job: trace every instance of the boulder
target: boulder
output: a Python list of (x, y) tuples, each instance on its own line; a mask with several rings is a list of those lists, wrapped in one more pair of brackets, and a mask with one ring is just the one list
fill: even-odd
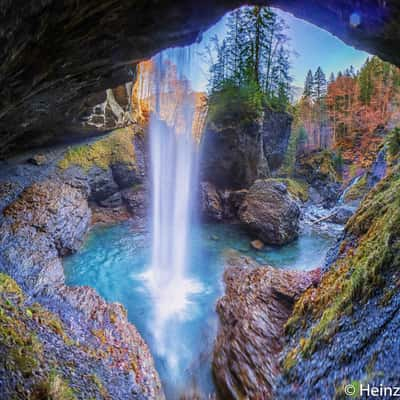
[(318, 284), (321, 275), (319, 270), (309, 271), (293, 271), (277, 269), (269, 266), (262, 266), (258, 264), (251, 258), (242, 256), (235, 252), (231, 252), (226, 259), (226, 269), (224, 273), (224, 280), (226, 287), (224, 296), (217, 302), (217, 310), (220, 321), (218, 333), (214, 349), (212, 367), (217, 386), (223, 399), (260, 399), (267, 400), (272, 399), (272, 390), (276, 376), (280, 373), (279, 355), (283, 345), (284, 326), (291, 313), (294, 302), (309, 286)]
[(200, 186), (200, 198), (202, 217), (208, 220), (219, 221), (223, 220), (223, 210), (222, 201), (220, 196), (215, 187), (212, 183), (206, 182), (202, 182)]
[(91, 215), (86, 199), (82, 192), (68, 185), (57, 180), (48, 180), (40, 183), (36, 183), (24, 190), (17, 200), (4, 210), (4, 215), (11, 220), (18, 221), (18, 227), (22, 229), (24, 226), (29, 227), (33, 227), (40, 233), (45, 233), (54, 243), (60, 254), (63, 255), (78, 249), (82, 243), (84, 236), (88, 229)]
[(20, 197), (4, 210), (4, 219), (0, 225), (0, 268), (9, 274), (26, 290), (35, 292), (47, 285), (54, 287), (61, 285), (64, 280), (63, 269), (59, 256), (64, 255), (76, 250), (80, 246), (89, 227), (91, 214), (85, 197), (81, 191), (59, 181), (48, 180), (30, 186), (21, 193)]
[(285, 184), (268, 179), (266, 180), (257, 180), (250, 188), (239, 210), (239, 218), (242, 224), (252, 233), (265, 243), (276, 245), (282, 245), (290, 242), (297, 238), (299, 226), (300, 209), (297, 203), (289, 193)]

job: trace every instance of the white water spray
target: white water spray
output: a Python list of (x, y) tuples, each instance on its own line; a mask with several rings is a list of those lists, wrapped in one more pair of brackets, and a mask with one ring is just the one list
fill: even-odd
[(191, 56), (186, 49), (163, 52), (153, 60), (154, 66), (152, 92), (154, 107), (151, 114), (150, 129), (151, 170), (152, 182), (152, 248), (151, 267), (147, 274), (148, 283), (154, 303), (154, 318), (151, 328), (157, 344), (157, 351), (166, 361), (170, 370), (177, 370), (180, 354), (184, 349), (179, 348), (179, 340), (174, 333), (174, 325), (181, 319), (188, 318), (187, 307), (190, 303), (190, 296), (202, 289), (198, 284), (186, 275), (189, 247), (190, 223), (196, 172), (196, 143), (193, 131), (196, 106), (188, 82), (183, 77)]

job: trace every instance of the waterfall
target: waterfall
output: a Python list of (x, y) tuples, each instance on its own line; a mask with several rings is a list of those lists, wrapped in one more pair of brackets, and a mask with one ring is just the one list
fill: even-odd
[(193, 133), (196, 105), (184, 73), (190, 62), (189, 49), (174, 49), (160, 54), (153, 59), (152, 83), (151, 88), (150, 149), (152, 192), (152, 217), (151, 221), (152, 243), (151, 265), (147, 275), (149, 289), (154, 302), (154, 314), (151, 328), (157, 344), (157, 352), (164, 357), (170, 370), (176, 369), (183, 350), (179, 348), (180, 342), (174, 327), (180, 319), (188, 317), (187, 308), (190, 303), (190, 296), (202, 289), (198, 284), (187, 276), (191, 212), (193, 207), (193, 202), (196, 178), (196, 141)]

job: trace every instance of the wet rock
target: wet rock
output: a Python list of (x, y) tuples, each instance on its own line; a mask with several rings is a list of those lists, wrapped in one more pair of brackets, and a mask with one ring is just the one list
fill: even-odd
[(36, 292), (48, 285), (56, 287), (62, 284), (64, 280), (63, 269), (58, 255), (64, 255), (76, 250), (80, 246), (89, 227), (91, 214), (86, 199), (80, 191), (59, 181), (48, 180), (32, 185), (21, 193), (20, 197), (4, 210), (4, 219), (0, 225), (0, 268), (9, 274), (27, 291)]
[(110, 169), (103, 169), (99, 167), (95, 166), (89, 170), (88, 175), (88, 180), (90, 188), (90, 193), (89, 200), (99, 202), (109, 197), (115, 193), (120, 189), (114, 180), (112, 173)]
[(272, 172), (278, 170), (281, 166), (284, 160), (288, 145), (291, 132), (292, 118), (290, 115), (284, 112), (278, 112), (268, 109), (267, 108), (264, 112), (262, 131), (263, 141), (263, 151), (268, 163), (269, 167)]
[(330, 218), (328, 218), (328, 221), (331, 222), (338, 224), (344, 225), (351, 217), (354, 213), (355, 209), (351, 207), (342, 206), (335, 209), (335, 210)]
[(271, 170), (270, 161), (275, 170), (281, 165), (288, 143), (292, 118), (288, 114), (276, 112), (266, 109), (262, 118), (255, 118), (251, 121), (244, 122), (249, 116), (227, 110), (223, 117), (209, 122), (205, 129), (202, 141), (203, 151), (201, 169), (203, 178), (212, 183), (219, 189), (239, 189), (248, 188), (256, 179), (269, 177)]
[(201, 158), (201, 171), (203, 179), (213, 184), (219, 189), (240, 189), (248, 187), (258, 178), (269, 177), (269, 167), (263, 154), (261, 126), (259, 121), (254, 121), (242, 126), (241, 116), (233, 115), (231, 117), (227, 116), (223, 121), (216, 123), (214, 122), (207, 125), (202, 139), (203, 143), (203, 154)]
[(268, 180), (257, 180), (250, 188), (239, 210), (239, 217), (242, 224), (251, 232), (256, 235), (259, 239), (268, 244), (281, 245), (292, 241), (297, 238), (299, 226), (300, 209), (298, 205), (288, 192), (286, 186), (282, 183), (266, 179)]
[(116, 182), (120, 189), (128, 188), (136, 184), (140, 183), (140, 179), (136, 176), (136, 172), (133, 164), (118, 163), (111, 166), (112, 174), (115, 182)]
[(100, 201), (99, 204), (103, 207), (111, 208), (115, 208), (121, 206), (123, 202), (121, 193), (120, 192), (116, 192), (109, 197), (105, 199)]
[(284, 324), (289, 317), (292, 309), (293, 303), (306, 288), (319, 282), (320, 276), (320, 270), (315, 270), (310, 272), (281, 270), (266, 266), (260, 266), (253, 259), (239, 255), (234, 251), (227, 256), (224, 280), (226, 287), (224, 296), (217, 302), (217, 310), (220, 320), (220, 324), (213, 354), (213, 371), (219, 391), (223, 399), (271, 399), (274, 382), (280, 370), (279, 363), (279, 355), (283, 344)]
[(201, 210), (203, 218), (210, 220), (219, 221), (223, 220), (223, 209), (222, 202), (221, 198), (214, 185), (208, 182), (201, 182), (200, 193)]
[(244, 189), (238, 190), (233, 191), (225, 190), (219, 192), (221, 197), (224, 211), (224, 218), (230, 220), (238, 218), (238, 212), (240, 207), (244, 200), (248, 190)]
[(296, 171), (296, 175), (297, 175), (308, 182), (310, 186), (309, 191), (309, 199), (315, 204), (324, 206), (326, 208), (331, 208), (335, 206), (339, 197), (340, 187), (340, 177), (335, 169), (334, 154), (327, 150), (314, 150), (314, 151), (300, 155), (297, 160)]
[(383, 149), (378, 152), (377, 156), (370, 169), (370, 170), (367, 175), (367, 184), (369, 188), (371, 188), (377, 184), (386, 174), (387, 170), (386, 153), (385, 149)]
[(127, 207), (128, 211), (134, 216), (142, 217), (146, 216), (148, 210), (149, 202), (148, 192), (144, 185), (139, 185), (133, 188), (126, 189), (121, 192), (122, 198)]
[(89, 183), (87, 172), (86, 172), (80, 167), (74, 165), (62, 171), (58, 171), (58, 175), (62, 181), (70, 186), (79, 190), (83, 193), (86, 198), (89, 198), (91, 190)]
[(252, 242), (250, 243), (252, 247), (256, 250), (262, 250), (264, 247), (264, 243), (262, 241), (258, 240), (252, 240), (254, 241), (250, 241)]
[(125, 221), (129, 219), (131, 215), (124, 204), (120, 206), (111, 208), (107, 208), (95, 205), (96, 204), (90, 204), (92, 215), (91, 224), (94, 225), (99, 224), (106, 225), (110, 225), (120, 223)]
[(35, 165), (40, 166), (45, 164), (48, 162), (47, 157), (43, 154), (41, 154), (39, 153), (28, 159), (28, 162)]

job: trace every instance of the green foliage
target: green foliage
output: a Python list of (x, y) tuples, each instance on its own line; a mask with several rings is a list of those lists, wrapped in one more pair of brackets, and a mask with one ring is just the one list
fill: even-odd
[(397, 127), (391, 131), (388, 135), (386, 139), (386, 143), (388, 152), (388, 154), (391, 160), (398, 159), (398, 158), (400, 154), (400, 128), (398, 127)]
[(300, 128), (298, 129), (296, 145), (297, 152), (298, 152), (302, 151), (304, 147), (307, 143), (308, 139), (308, 134), (304, 126), (300, 126)]
[(333, 159), (334, 167), (339, 176), (342, 176), (343, 172), (344, 164), (343, 156), (341, 150), (338, 151), (338, 152), (333, 155)]
[(288, 192), (295, 198), (300, 201), (305, 202), (308, 200), (308, 185), (306, 182), (298, 180), (287, 178), (271, 178), (268, 180), (284, 183), (287, 188)]
[[(269, 7), (244, 7), (233, 12), (228, 19), (228, 32), (225, 40), (220, 44), (217, 38), (213, 38), (214, 50), (210, 49), (209, 54), (216, 53), (216, 60), (211, 59), (209, 90), (210, 97), (216, 92), (225, 91), (227, 85), (233, 88), (250, 89), (252, 93), (259, 92), (265, 103), (276, 109), (286, 109), (289, 103), (292, 79), (289, 73), (290, 65), (287, 47), (288, 38), (284, 34), (285, 27), (283, 23)], [(258, 90), (253, 90), (255, 85)]]
[(260, 91), (258, 86), (254, 82), (238, 87), (232, 82), (229, 81), (224, 83), (220, 90), (216, 91), (209, 96), (208, 120), (217, 125), (222, 124), (227, 120), (229, 120), (233, 118), (245, 126), (254, 123), (254, 121), (260, 117), (263, 109), (263, 95)]

